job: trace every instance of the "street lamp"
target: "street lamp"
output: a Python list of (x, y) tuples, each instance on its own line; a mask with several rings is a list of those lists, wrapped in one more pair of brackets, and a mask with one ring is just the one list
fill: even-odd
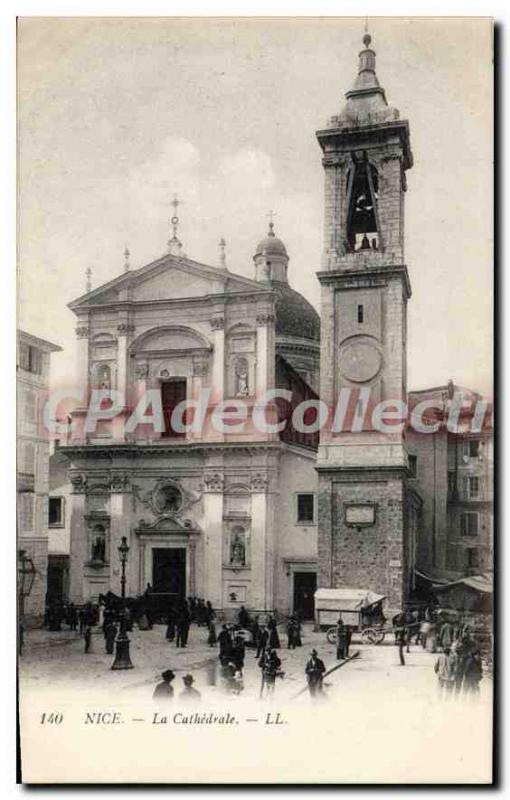
[(19, 624), (18, 639), (19, 654), (21, 655), (23, 642), (22, 627), (24, 616), (24, 599), (30, 595), (35, 580), (36, 570), (33, 562), (24, 549), (18, 549), (18, 620)]
[(126, 630), (126, 615), (125, 594), (126, 578), (125, 574), (129, 548), (127, 543), (127, 539), (124, 535), (121, 539), (121, 543), (118, 549), (121, 566), (121, 586), (122, 608), (120, 620), (120, 629), (116, 641), (116, 653), (114, 662), (111, 669), (116, 670), (132, 669), (133, 665), (130, 658), (129, 645), (129, 640)]

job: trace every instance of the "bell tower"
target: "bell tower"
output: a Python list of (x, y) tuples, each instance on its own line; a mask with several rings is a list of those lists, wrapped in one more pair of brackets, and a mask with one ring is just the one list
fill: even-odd
[[(406, 355), (407, 303), (412, 293), (404, 257), (404, 203), (407, 171), (412, 165), (408, 122), (399, 118), (399, 112), (388, 104), (384, 90), (378, 83), (370, 35), (365, 33), (355, 85), (347, 94), (343, 110), (331, 118), (326, 128), (316, 132), (322, 150), (325, 177), (324, 241), (321, 271), (317, 274), (321, 285), (321, 398), (336, 413), (332, 425), (322, 429), (317, 466), (319, 477), (319, 541), (320, 587), (366, 588), (386, 596), (391, 608), (399, 607), (412, 588), (419, 499), (408, 488), (408, 460), (405, 445), (403, 403), (406, 399)], [(401, 424), (396, 420), (401, 410)]]

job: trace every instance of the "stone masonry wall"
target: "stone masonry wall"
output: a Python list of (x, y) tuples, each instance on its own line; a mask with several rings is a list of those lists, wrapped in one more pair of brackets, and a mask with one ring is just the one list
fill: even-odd
[[(405, 534), (404, 482), (397, 470), (387, 475), (360, 471), (355, 474), (321, 473), (319, 479), (319, 586), (338, 588), (343, 587), (368, 589), (387, 596), (387, 607), (397, 609), (402, 606), (403, 594), (403, 545)], [(345, 503), (375, 504), (375, 525), (355, 527), (345, 522)]]

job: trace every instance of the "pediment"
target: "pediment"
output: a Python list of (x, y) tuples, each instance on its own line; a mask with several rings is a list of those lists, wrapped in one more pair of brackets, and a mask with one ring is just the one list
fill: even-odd
[(232, 292), (263, 291), (263, 287), (254, 280), (186, 259), (167, 256), (137, 270), (127, 273), (81, 297), (69, 304), (72, 309), (93, 305), (120, 302), (141, 302), (192, 298)]
[(138, 301), (169, 299), (178, 299), (210, 295), (225, 292), (225, 282), (221, 276), (216, 277), (198, 274), (196, 271), (171, 265), (155, 274), (145, 276), (134, 284), (131, 290), (131, 300)]

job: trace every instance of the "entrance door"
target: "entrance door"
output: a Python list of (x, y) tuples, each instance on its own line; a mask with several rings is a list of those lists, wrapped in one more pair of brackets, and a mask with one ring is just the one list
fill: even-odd
[(315, 572), (294, 572), (293, 576), (294, 580), (294, 599), (293, 608), (294, 612), (299, 614), (302, 619), (312, 619), (314, 616), (314, 594), (316, 590), (317, 582), (317, 577)]
[(169, 596), (176, 601), (180, 601), (185, 599), (186, 587), (186, 552), (185, 548), (157, 548), (152, 550), (153, 556), (153, 576), (152, 585), (153, 593)]
[[(187, 384), (186, 379), (169, 380), (162, 383), (161, 392), (163, 413), (165, 425), (165, 431), (162, 437), (184, 437), (185, 433), (181, 431), (176, 431), (172, 428), (171, 421), (172, 414), (176, 406), (182, 401), (186, 399)], [(183, 416), (183, 421), (186, 421)]]

